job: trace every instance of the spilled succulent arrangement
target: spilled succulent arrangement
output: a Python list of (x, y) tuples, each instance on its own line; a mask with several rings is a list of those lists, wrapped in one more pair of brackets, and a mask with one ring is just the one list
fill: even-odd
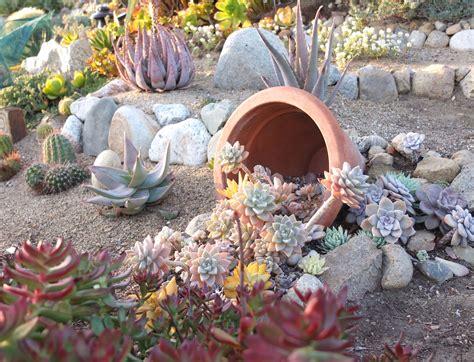
[(12, 178), (21, 168), (21, 160), (19, 152), (14, 150), (12, 140), (10, 136), (0, 130), (0, 181), (6, 181)]

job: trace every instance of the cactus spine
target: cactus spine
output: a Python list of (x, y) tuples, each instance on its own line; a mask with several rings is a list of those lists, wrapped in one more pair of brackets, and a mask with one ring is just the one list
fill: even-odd
[(8, 155), (13, 152), (13, 146), (11, 138), (7, 134), (0, 131), (0, 159), (5, 157)]
[(58, 134), (52, 134), (46, 138), (43, 144), (43, 162), (50, 164), (60, 164), (71, 163), (75, 161), (76, 159), (75, 153), (73, 147), (69, 141), (65, 136)]
[(52, 126), (48, 124), (45, 124), (38, 126), (36, 131), (37, 133), (38, 138), (41, 140), (45, 140), (49, 135), (53, 133), (54, 130)]
[(47, 169), (47, 165), (40, 163), (35, 163), (27, 169), (26, 174), (26, 182), (28, 186), (37, 191), (42, 191), (42, 190), (44, 186), (44, 180), (46, 175)]
[(45, 186), (44, 191), (49, 194), (50, 193), (58, 193), (66, 190), (72, 187), (73, 183), (69, 172), (67, 166), (57, 166), (48, 170), (46, 174), (44, 182)]

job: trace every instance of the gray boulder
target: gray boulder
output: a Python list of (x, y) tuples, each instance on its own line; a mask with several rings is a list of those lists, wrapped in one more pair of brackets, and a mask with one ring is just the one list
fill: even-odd
[(198, 166), (206, 162), (207, 158), (207, 148), (211, 137), (207, 131), (206, 127), (200, 120), (191, 118), (179, 123), (163, 127), (157, 133), (150, 146), (149, 155), (150, 160), (155, 161), (159, 161), (163, 155), (167, 142), (170, 142), (170, 163), (175, 164), (180, 164), (190, 166)]
[(450, 159), (439, 157), (429, 157), (424, 159), (418, 163), (413, 175), (419, 178), (423, 178), (433, 183), (439, 181), (451, 183), (458, 174), (460, 170), (459, 165), (454, 161)]
[(382, 247), (383, 255), (383, 275), (381, 283), (383, 289), (395, 289), (402, 288), (409, 284), (413, 275), (413, 266), (410, 257), (404, 249), (400, 245), (394, 244), (388, 244)]
[(448, 27), (445, 32), (446, 32), (447, 35), (451, 36), (457, 33), (462, 30), (461, 24), (459, 22)]
[(407, 246), (409, 250), (416, 253), (421, 250), (432, 251), (435, 249), (435, 243), (436, 235), (428, 230), (418, 230), (415, 235), (410, 238)]
[(461, 168), (469, 164), (474, 163), (474, 153), (468, 150), (461, 150), (459, 151), (454, 153), (451, 158), (458, 164)]
[(375, 243), (369, 238), (365, 236), (355, 236), (346, 243), (336, 248), (325, 256), (326, 264), (329, 268), (321, 277), (323, 283), (325, 283), (336, 293), (345, 285), (349, 286), (348, 295), (348, 299), (355, 301), (362, 299), (366, 292), (373, 291), (380, 287), (380, 283), (382, 276), (382, 251), (376, 247)]
[(217, 147), (219, 140), (220, 137), (222, 133), (222, 129), (220, 130), (212, 136), (209, 142), (207, 150), (207, 156), (208, 160), (210, 160), (214, 158)]
[(434, 48), (443, 48), (448, 46), (450, 40), (448, 35), (446, 35), (446, 33), (436, 30), (434, 30), (429, 34), (427, 39), (424, 45), (427, 47)]
[(283, 300), (295, 302), (301, 306), (303, 306), (303, 303), (297, 295), (294, 289), (296, 289), (303, 294), (310, 292), (314, 292), (323, 287), (323, 285), (317, 277), (310, 274), (303, 274), (296, 282), (293, 287), (289, 289), (287, 293), (283, 298)]
[(87, 115), (90, 110), (95, 108), (96, 105), (100, 102), (100, 98), (93, 96), (88, 96), (86, 97), (82, 97), (73, 102), (70, 106), (70, 110), (71, 114), (75, 116), (81, 120), (83, 123), (85, 120)]
[(189, 109), (185, 105), (181, 104), (154, 104), (153, 107), (153, 112), (154, 112), (159, 124), (162, 126), (165, 126), (178, 123), (185, 120), (190, 117), (191, 113)]
[(435, 260), (426, 260), (428, 261), (416, 262), (416, 266), (419, 271), (429, 279), (434, 281), (440, 284), (452, 278), (454, 273), (445, 265)]
[(115, 152), (122, 158), (123, 154), (124, 134), (140, 152), (143, 159), (148, 158), (148, 152), (154, 137), (160, 128), (157, 122), (143, 112), (143, 111), (132, 106), (122, 106), (114, 114), (111, 122), (108, 139), (109, 148)]
[(102, 98), (91, 107), (85, 113), (83, 135), (83, 152), (87, 155), (96, 156), (108, 148), (108, 140), (110, 125), (114, 114), (118, 107), (111, 98)]
[[(277, 78), (274, 70), (270, 53), (258, 35), (257, 30), (253, 28), (245, 28), (232, 33), (227, 39), (221, 52), (214, 77), (214, 83), (216, 87), (226, 89), (264, 89), (264, 84), (261, 79), (262, 75), (272, 84), (277, 84)], [(287, 56), (287, 51), (281, 40), (274, 34), (266, 30), (261, 30), (262, 33), (272, 46), (278, 50), (282, 55)]]
[(235, 109), (235, 107), (231, 101), (227, 99), (221, 101), (216, 103), (210, 103), (204, 106), (201, 110), (201, 118), (210, 134), (213, 135), (224, 126), (230, 116)]
[(371, 65), (368, 65), (358, 70), (359, 82), (359, 88), (360, 98), (363, 100), (367, 100), (379, 102), (386, 102), (396, 100), (398, 96), (395, 80), (391, 73), (381, 69), (379, 69)]
[(422, 48), (425, 43), (427, 36), (426, 34), (418, 30), (413, 30), (408, 39), (408, 42), (410, 42), (413, 48)]
[(439, 64), (434, 64), (416, 71), (414, 74), (412, 82), (412, 92), (416, 95), (436, 99), (447, 99), (451, 98), (454, 88), (455, 70), (447, 66)]
[(449, 44), (450, 48), (454, 49), (455, 50), (466, 51), (470, 51), (474, 50), (474, 29), (469, 29), (471, 30), (463, 30), (457, 33), (451, 37)]
[(405, 94), (410, 92), (411, 88), (411, 72), (409, 68), (405, 68), (405, 69), (394, 71), (393, 74), (397, 88), (398, 93), (401, 94)]
[(470, 99), (474, 98), (474, 72), (472, 71), (471, 71), (461, 80), (460, 85), (463, 93), (466, 98)]
[(184, 232), (190, 236), (193, 236), (197, 231), (206, 230), (207, 230), (207, 226), (206, 223), (210, 218), (212, 213), (211, 212), (198, 215), (191, 220), (188, 224)]
[(356, 74), (348, 73), (346, 73), (346, 74), (342, 80), (339, 88), (338, 93), (344, 97), (351, 100), (355, 100), (358, 98), (359, 92), (358, 82), (358, 78)]
[(126, 83), (121, 79), (114, 79), (106, 84), (102, 87), (96, 91), (90, 94), (90, 96), (101, 98), (114, 96), (118, 94), (132, 90), (132, 88)]
[(474, 212), (474, 163), (470, 163), (462, 167), (461, 171), (454, 179), (451, 184), (451, 187), (459, 193), (465, 198), (468, 203), (468, 207), (471, 212)]
[(66, 120), (61, 130), (61, 134), (68, 138), (73, 144), (79, 148), (82, 148), (82, 140), (83, 128), (83, 124), (80, 119), (73, 115), (70, 115)]

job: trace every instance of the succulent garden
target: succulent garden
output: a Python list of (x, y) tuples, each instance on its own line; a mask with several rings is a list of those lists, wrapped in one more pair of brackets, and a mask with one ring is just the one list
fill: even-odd
[(474, 360), (474, 115), (474, 5), (470, 0), (286, 1), (248, 0), (0, 0), (0, 333), (0, 360), (7, 361), (466, 361)]

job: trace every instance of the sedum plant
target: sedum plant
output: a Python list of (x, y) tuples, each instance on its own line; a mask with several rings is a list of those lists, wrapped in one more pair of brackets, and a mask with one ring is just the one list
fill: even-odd
[(345, 243), (349, 240), (349, 236), (348, 231), (343, 229), (342, 226), (337, 227), (327, 228), (325, 236), (320, 243), (320, 248), (326, 252), (326, 253)]
[(187, 87), (194, 77), (194, 66), (191, 54), (181, 34), (176, 30), (160, 25), (157, 20), (157, 7), (158, 1), (152, 0), (152, 26), (150, 31), (143, 27), (139, 27), (136, 39), (132, 38), (127, 28), (126, 34), (114, 45), (117, 68), (122, 79), (131, 86), (139, 90), (150, 92), (160, 92)]
[[(286, 57), (278, 52), (259, 31), (260, 37), (269, 51), (273, 62), (278, 81), (278, 85), (283, 86), (288, 86), (303, 89), (311, 93), (317, 97), (328, 106), (333, 102), (338, 89), (344, 77), (345, 71), (339, 80), (332, 94), (328, 97), (329, 68), (331, 63), (334, 26), (331, 30), (324, 61), (320, 71), (318, 69), (319, 48), (318, 29), (318, 21), (321, 8), (317, 12), (315, 17), (313, 31), (311, 39), (311, 44), (308, 49), (305, 31), (303, 25), (300, 1), (298, 1), (296, 15), (296, 24), (295, 37), (290, 39), (290, 60), (288, 61)], [(263, 77), (264, 83), (269, 87), (273, 86)]]
[(366, 211), (367, 218), (362, 222), (361, 227), (364, 230), (369, 231), (377, 238), (382, 237), (389, 243), (393, 244), (400, 240), (404, 243), (407, 243), (409, 237), (415, 234), (414, 226), (414, 220), (406, 214), (407, 208), (405, 203), (401, 200), (393, 202), (387, 197), (383, 197), (378, 205), (376, 204), (367, 204)]
[(460, 206), (456, 206), (455, 210), (452, 211), (444, 217), (444, 221), (449, 227), (453, 228), (453, 233), (451, 241), (451, 245), (466, 247), (468, 246), (468, 243), (474, 243), (474, 217), (470, 213), (468, 209), (464, 209)]
[(100, 183), (107, 188), (101, 189), (90, 185), (84, 186), (98, 195), (86, 201), (106, 208), (101, 211), (107, 215), (133, 215), (138, 213), (144, 209), (147, 205), (153, 205), (159, 202), (170, 190), (174, 183), (174, 176), (168, 172), (170, 155), (169, 150), (169, 143), (167, 144), (163, 158), (152, 170), (148, 171), (145, 166), (140, 154), (130, 141), (124, 136), (124, 170), (114, 168), (97, 166), (91, 166), (90, 169)]

